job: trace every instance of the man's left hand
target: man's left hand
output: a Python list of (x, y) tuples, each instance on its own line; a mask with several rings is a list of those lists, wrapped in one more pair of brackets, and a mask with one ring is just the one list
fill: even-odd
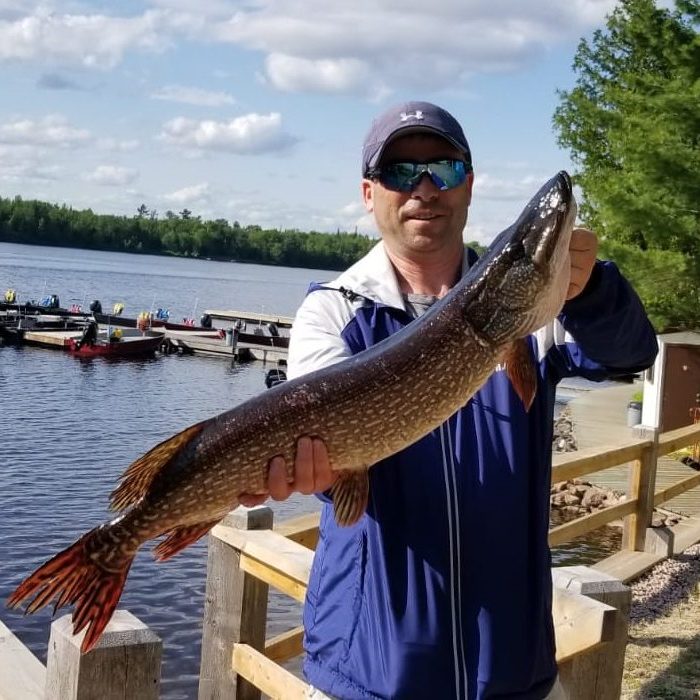
[(596, 259), (598, 244), (596, 233), (584, 228), (574, 228), (572, 232), (569, 249), (571, 265), (570, 282), (567, 294), (567, 300), (574, 298), (583, 291), (591, 275)]

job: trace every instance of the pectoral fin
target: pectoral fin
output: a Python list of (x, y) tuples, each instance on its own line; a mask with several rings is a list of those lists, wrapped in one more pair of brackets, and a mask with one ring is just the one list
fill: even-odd
[(367, 509), (369, 487), (368, 470), (365, 468), (353, 470), (343, 470), (338, 472), (338, 478), (330, 490), (333, 501), (335, 518), (338, 525), (347, 526), (355, 524)]
[(504, 359), (506, 367), (506, 371), (515, 391), (522, 401), (527, 412), (529, 410), (534, 400), (537, 387), (537, 373), (535, 364), (526, 337), (514, 342), (508, 350)]

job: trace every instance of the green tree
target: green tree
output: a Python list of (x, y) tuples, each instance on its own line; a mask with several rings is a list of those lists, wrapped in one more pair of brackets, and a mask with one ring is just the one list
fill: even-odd
[(560, 145), (568, 148), (577, 167), (575, 178), (583, 193), (581, 217), (600, 234), (603, 253), (616, 261), (638, 289), (658, 330), (700, 327), (700, 40), (698, 34), (700, 7), (699, 0), (676, 0), (673, 9), (658, 8), (653, 0), (622, 0), (608, 18), (606, 28), (595, 32), (590, 41), (580, 41), (573, 67), (578, 79), (573, 90), (559, 93), (560, 103), (553, 118)]

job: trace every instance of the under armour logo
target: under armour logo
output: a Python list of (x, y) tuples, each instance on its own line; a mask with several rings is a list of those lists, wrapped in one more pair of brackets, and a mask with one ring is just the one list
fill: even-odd
[(400, 113), (400, 121), (404, 122), (411, 118), (418, 120), (423, 119), (423, 113), (421, 110), (417, 110), (414, 112), (410, 112), (408, 113), (404, 112)]

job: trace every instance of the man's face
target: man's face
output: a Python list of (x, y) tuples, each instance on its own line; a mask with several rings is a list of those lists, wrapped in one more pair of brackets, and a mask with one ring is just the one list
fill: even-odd
[[(365, 205), (368, 211), (373, 212), (380, 232), (389, 250), (404, 257), (454, 250), (463, 246), (462, 235), (471, 198), (473, 174), (469, 173), (466, 181), (457, 187), (443, 191), (439, 190), (427, 174), (422, 177), (417, 187), (411, 192), (400, 192), (389, 190), (379, 182), (365, 179), (362, 183), (362, 192)], [(390, 143), (383, 155), (381, 164), (405, 161), (426, 162), (447, 159), (461, 160), (464, 156), (445, 139), (430, 134), (418, 133), (401, 137)]]

